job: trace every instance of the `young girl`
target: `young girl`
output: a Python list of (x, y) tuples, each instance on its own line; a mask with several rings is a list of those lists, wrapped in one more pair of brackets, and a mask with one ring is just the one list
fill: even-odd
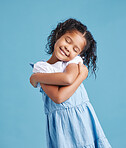
[[(30, 83), (35, 87), (37, 87), (39, 83), (41, 85), (40, 92), (42, 92), (43, 102), (44, 100), (44, 106), (47, 122), (46, 128), (47, 146), (49, 148), (112, 148), (108, 141), (103, 131), (93, 108), (90, 102), (86, 91), (82, 82), (85, 80), (88, 74), (88, 69), (93, 68), (93, 72), (95, 73), (96, 67), (96, 58), (97, 60), (96, 51), (96, 42), (91, 34), (87, 29), (87, 27), (80, 22), (74, 19), (69, 19), (64, 22), (58, 24), (55, 30), (53, 30), (48, 38), (48, 42), (46, 47), (50, 47), (47, 53), (52, 54), (51, 58), (47, 61), (41, 61), (36, 63), (32, 65), (34, 74), (30, 78)], [(88, 68), (85, 66), (87, 64)]]

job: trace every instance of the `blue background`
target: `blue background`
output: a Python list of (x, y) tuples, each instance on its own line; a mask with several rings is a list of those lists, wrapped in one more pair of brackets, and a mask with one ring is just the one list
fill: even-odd
[(98, 60), (97, 65), (99, 69), (96, 71), (97, 79), (95, 80), (93, 75), (91, 76), (83, 82), (87, 91), (90, 100), (95, 110), (106, 136), (113, 148), (122, 148), (126, 147), (125, 138), (126, 140), (126, 106), (126, 95), (125, 91), (126, 77), (126, 49), (125, 45), (126, 41), (126, 28), (125, 30), (126, 22), (126, 1), (120, 0), (78, 0), (55, 0), (51, 1), (41, 0), (21, 0), (23, 1), (15, 0), (0, 0), (0, 77), (1, 81), (0, 90), (0, 148), (45, 148), (46, 144), (45, 129), (46, 125), (42, 99), (38, 89), (33, 88), (30, 84), (29, 78), (32, 73), (32, 69), (29, 65), (30, 62), (36, 62), (44, 59), (48, 60), (50, 56), (46, 54), (44, 50), (48, 35), (50, 34), (51, 30), (55, 28), (58, 22), (63, 21), (72, 16), (88, 26), (88, 28), (93, 34), (98, 46), (97, 50)]

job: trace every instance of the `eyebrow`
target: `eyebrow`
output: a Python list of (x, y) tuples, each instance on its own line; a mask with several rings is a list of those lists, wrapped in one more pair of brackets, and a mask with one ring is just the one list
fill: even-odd
[[(72, 41), (72, 42), (74, 41), (70, 38), (72, 37), (66, 36), (67, 37), (71, 39)], [(81, 51), (79, 47), (77, 46), (76, 46), (79, 50), (80, 51)]]

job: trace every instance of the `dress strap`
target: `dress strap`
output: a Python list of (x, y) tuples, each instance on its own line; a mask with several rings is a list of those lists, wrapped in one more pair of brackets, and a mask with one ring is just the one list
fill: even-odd
[(34, 68), (34, 64), (33, 63), (29, 63), (32, 67), (33, 68)]

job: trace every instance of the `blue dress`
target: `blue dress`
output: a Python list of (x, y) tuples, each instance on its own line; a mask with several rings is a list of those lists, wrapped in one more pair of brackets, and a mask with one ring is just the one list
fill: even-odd
[(111, 148), (111, 146), (108, 141), (105, 135), (97, 117), (93, 108), (89, 100), (87, 93), (83, 84), (82, 82), (81, 84), (75, 92), (69, 99), (62, 103), (61, 104), (57, 104), (51, 100), (43, 90), (44, 89), (40, 88), (40, 92), (42, 93), (42, 97), (44, 102), (44, 110), (46, 117), (46, 130), (47, 148)]

